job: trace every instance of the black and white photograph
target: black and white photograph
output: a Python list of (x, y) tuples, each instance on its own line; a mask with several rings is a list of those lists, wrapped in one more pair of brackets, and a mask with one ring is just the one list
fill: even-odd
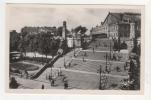
[(144, 35), (144, 31), (142, 31), (143, 19), (143, 13), (142, 6), (134, 6), (136, 7), (128, 6), (124, 6), (116, 7), (116, 5), (107, 5), (109, 6), (101, 5), (55, 5), (25, 4), (7, 4), (7, 9), (6, 16), (7, 26), (6, 28), (8, 36), (8, 47), (9, 51), (8, 55), (9, 57), (8, 61), (7, 72), (8, 72), (6, 76), (8, 80), (7, 84), (9, 90), (22, 90), (31, 89), (29, 90), (37, 89), (45, 91), (46, 90), (64, 90), (69, 91), (76, 90), (80, 90), (84, 91), (89, 90), (93, 91), (97, 90), (100, 91), (109, 90), (134, 91), (138, 91), (142, 90), (142, 82), (143, 72), (144, 66), (142, 62), (142, 43), (142, 36)]

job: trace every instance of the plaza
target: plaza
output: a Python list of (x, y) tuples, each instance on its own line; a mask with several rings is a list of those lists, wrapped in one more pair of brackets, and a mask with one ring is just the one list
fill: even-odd
[(61, 26), (57, 27), (30, 27), (26, 26), (22, 28), (20, 33), (18, 33), (14, 30), (10, 32), (11, 35), (10, 50), (9, 79), (10, 83), (10, 88), (25, 89), (65, 89), (96, 90), (122, 90), (139, 89), (140, 61), (139, 62), (140, 54), (140, 40), (138, 39), (140, 36), (140, 14), (134, 13), (110, 13), (110, 11), (102, 23), (101, 22), (100, 26), (92, 27), (89, 31), (86, 26), (79, 25), (73, 29), (68, 29), (67, 21), (62, 22)]

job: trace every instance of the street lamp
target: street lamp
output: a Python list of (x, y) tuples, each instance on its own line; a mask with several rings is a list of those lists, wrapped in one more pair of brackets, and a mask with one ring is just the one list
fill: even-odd
[(110, 40), (110, 61), (111, 59), (111, 50), (112, 52), (111, 47), (111, 41), (113, 40)]
[(60, 66), (59, 75), (60, 77), (62, 74), (61, 68)]
[(118, 52), (120, 52), (120, 44), (121, 40), (120, 42), (121, 35), (119, 29), (118, 31)]
[(100, 64), (100, 80), (99, 89), (102, 90), (102, 80), (101, 76), (102, 72), (102, 67), (101, 69), (102, 66)]
[(52, 66), (51, 68), (51, 79), (52, 77)]
[(74, 36), (73, 38), (73, 42), (74, 54), (74, 58), (75, 56), (75, 45)]
[(66, 69), (65, 57), (64, 55), (64, 66)]
[(106, 54), (106, 69), (104, 70), (108, 71), (107, 66), (108, 68), (107, 63), (107, 52)]

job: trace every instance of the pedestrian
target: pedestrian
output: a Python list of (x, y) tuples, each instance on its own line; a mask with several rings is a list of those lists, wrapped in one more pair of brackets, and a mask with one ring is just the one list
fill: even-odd
[(127, 63), (125, 63), (124, 66), (124, 71), (126, 71), (127, 65)]
[(97, 47), (97, 43), (95, 47), (96, 49)]
[(63, 76), (63, 77), (62, 81), (65, 82), (66, 80), (66, 76)]
[(87, 55), (86, 51), (84, 54), (85, 58)]
[(105, 71), (109, 74), (110, 72), (110, 70), (106, 67)]
[(51, 85), (52, 86), (54, 86), (55, 82), (54, 78), (53, 80), (52, 78)]
[(116, 61), (116, 56), (114, 52), (113, 55), (113, 60)]
[(48, 77), (46, 73), (46, 80), (48, 80)]
[(44, 89), (44, 86), (43, 83), (41, 89)]
[(71, 67), (71, 63), (69, 61), (69, 69)]
[(29, 71), (25, 70), (26, 80), (28, 77), (28, 72)]
[(64, 89), (68, 89), (68, 81), (65, 81), (64, 84)]
[(60, 76), (63, 76), (62, 71), (61, 69), (59, 72)]
[(64, 63), (65, 70), (67, 67), (67, 66), (65, 62)]
[(23, 76), (23, 71), (21, 71), (21, 79)]
[(100, 47), (100, 43), (99, 41), (99, 45)]
[(52, 80), (52, 76), (51, 77), (50, 74), (48, 78), (50, 82)]
[(83, 57), (83, 63), (85, 60), (83, 55)]
[(117, 72), (120, 72), (121, 71), (119, 66), (117, 66), (116, 69)]
[(60, 76), (60, 71), (58, 71), (58, 76)]
[(93, 54), (94, 52), (94, 46), (93, 48)]

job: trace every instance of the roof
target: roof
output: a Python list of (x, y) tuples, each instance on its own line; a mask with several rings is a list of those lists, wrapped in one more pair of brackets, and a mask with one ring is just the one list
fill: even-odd
[(120, 20), (122, 19), (120, 18), (124, 16), (123, 15), (122, 13), (110, 13), (110, 14)]
[(141, 19), (139, 18), (141, 14), (139, 13), (126, 13), (128, 12), (122, 13), (112, 13), (110, 11), (102, 24), (104, 24), (107, 19), (109, 16), (110, 15), (117, 19), (119, 23), (121, 20), (122, 22), (122, 19), (126, 17), (130, 17), (132, 21), (136, 21)]
[(120, 20), (121, 13), (110, 13), (110, 11), (102, 24), (103, 25), (106, 21), (109, 16), (110, 15), (114, 16), (116, 19)]

